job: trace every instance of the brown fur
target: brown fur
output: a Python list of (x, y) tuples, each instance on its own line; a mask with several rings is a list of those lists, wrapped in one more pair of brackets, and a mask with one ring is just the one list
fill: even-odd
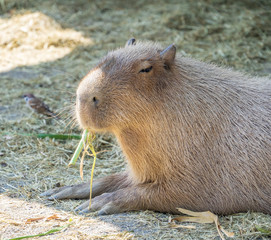
[[(258, 211), (271, 214), (271, 83), (270, 79), (253, 77), (181, 56), (175, 56), (173, 45), (161, 53), (163, 49), (156, 43), (131, 42), (125, 47), (111, 52), (81, 81), (77, 90), (77, 117), (81, 126), (92, 130), (112, 132), (117, 138), (128, 161), (128, 169), (125, 173), (117, 174), (99, 180), (94, 186), (93, 192), (94, 196), (92, 210), (100, 210), (100, 214), (134, 210), (148, 209), (164, 212), (177, 213), (176, 206), (196, 211), (208, 210), (220, 214), (228, 214), (247, 211)], [(70, 197), (69, 194), (63, 195), (59, 189), (46, 194), (58, 198)], [(89, 189), (86, 184), (84, 188), (85, 198)], [(150, 72), (139, 72), (151, 66)], [(84, 209), (86, 204), (78, 208)], [(74, 186), (70, 190), (79, 188)]]

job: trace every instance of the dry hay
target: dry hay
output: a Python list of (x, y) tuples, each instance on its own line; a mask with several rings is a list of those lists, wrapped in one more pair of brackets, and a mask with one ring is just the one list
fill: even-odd
[[(37, 64), (43, 62), (52, 61), (62, 57), (68, 54), (78, 45), (88, 45), (92, 43), (91, 39), (82, 37), (82, 34), (71, 29), (63, 29), (57, 22), (40, 12), (28, 12), (6, 19), (0, 19), (0, 31), (4, 33), (0, 39), (0, 46), (2, 54), (7, 57), (5, 59), (5, 63), (0, 68), (3, 72), (9, 70), (17, 66), (21, 66)], [(37, 57), (33, 58), (33, 56), (41, 56)]]
[[(31, 92), (42, 98), (54, 110), (59, 112), (64, 111), (64, 120), (74, 99), (74, 92), (80, 78), (109, 50), (122, 45), (132, 36), (138, 38), (158, 41), (166, 46), (174, 42), (181, 53), (241, 70), (261, 74), (270, 73), (271, 60), (271, 21), (270, 17), (271, 5), (270, 1), (167, 1), (139, 1), (132, 3), (125, 1), (113, 1), (59, 0), (55, 1), (29, 0), (1, 0), (0, 37), (0, 79), (1, 83), (0, 116), (1, 125), (0, 164), (0, 191), (13, 199), (1, 195), (0, 231), (5, 238), (47, 231), (55, 224), (62, 224), (43, 221), (25, 226), (26, 219), (56, 212), (56, 208), (61, 210), (60, 214), (81, 220), (76, 226), (43, 239), (86, 239), (90, 238), (111, 239), (139, 238), (154, 239), (213, 239), (218, 235), (213, 225), (195, 225), (197, 229), (171, 229), (167, 222), (169, 215), (146, 211), (99, 217), (93, 214), (88, 217), (78, 217), (71, 211), (81, 202), (71, 200), (55, 202), (50, 202), (40, 198), (39, 194), (49, 188), (80, 182), (79, 163), (73, 168), (66, 167), (79, 140), (38, 139), (18, 135), (18, 133), (81, 133), (77, 127), (66, 126), (54, 120), (49, 120), (30, 113), (21, 96), (27, 92)], [(243, 213), (220, 218), (221, 223), (226, 229), (234, 232), (237, 239), (269, 239), (267, 235), (259, 231), (259, 227), (271, 230), (271, 216), (257, 213)], [(97, 138), (95, 151), (109, 150), (98, 155), (95, 171), (95, 177), (106, 175), (123, 170), (125, 166), (121, 152), (114, 139), (108, 134)], [(91, 164), (89, 159), (85, 163), (84, 173), (85, 179), (89, 179)], [(105, 227), (94, 236), (95, 228), (100, 225)], [(15, 225), (6, 221), (19, 221)], [(44, 212), (36, 211), (43, 208)], [(44, 208), (44, 204), (51, 207)]]

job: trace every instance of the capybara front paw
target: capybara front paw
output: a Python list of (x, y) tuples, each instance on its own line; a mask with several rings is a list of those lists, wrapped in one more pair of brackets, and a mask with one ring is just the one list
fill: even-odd
[(76, 208), (76, 211), (79, 211), (79, 214), (83, 214), (91, 212), (98, 211), (98, 215), (103, 215), (116, 213), (124, 211), (123, 210), (119, 204), (121, 204), (115, 201), (114, 198), (116, 194), (115, 192), (111, 193), (105, 193), (96, 197), (91, 200), (91, 208), (89, 208), (89, 201), (87, 201), (82, 204)]
[(89, 198), (89, 185), (88, 183), (84, 183), (82, 184), (74, 185), (62, 187), (51, 189), (41, 194), (40, 196), (43, 196), (48, 197), (48, 200), (62, 199), (75, 198), (81, 199), (88, 198)]
[(56, 196), (58, 195), (61, 191), (63, 195), (64, 191), (65, 193), (66, 191), (70, 186), (66, 186), (64, 187), (60, 187), (48, 190), (47, 191), (40, 194), (40, 196), (44, 197), (48, 197), (49, 200), (52, 200), (53, 198), (54, 195), (54, 199), (61, 199)]

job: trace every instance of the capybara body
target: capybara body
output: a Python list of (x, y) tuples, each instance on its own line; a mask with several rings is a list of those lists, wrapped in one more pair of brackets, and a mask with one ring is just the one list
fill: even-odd
[[(131, 38), (124, 47), (108, 53), (93, 70), (82, 79), (77, 90), (76, 113), (81, 128), (102, 132), (110, 132), (115, 135), (127, 159), (128, 164), (127, 171), (97, 180), (93, 188), (92, 210), (99, 210), (99, 214), (104, 214), (134, 210), (151, 210), (174, 213), (178, 213), (176, 208), (180, 207), (195, 211), (211, 211), (218, 214), (228, 214), (247, 211), (258, 211), (271, 214), (271, 79), (254, 77), (177, 55), (174, 44), (163, 50), (158, 44), (138, 42)], [(49, 195), (53, 198), (82, 198), (90, 196), (88, 183), (48, 191), (45, 195)], [(87, 202), (78, 208), (86, 212)]]

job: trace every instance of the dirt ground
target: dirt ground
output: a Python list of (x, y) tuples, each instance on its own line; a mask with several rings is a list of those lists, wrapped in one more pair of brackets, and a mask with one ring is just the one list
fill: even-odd
[[(180, 53), (210, 62), (258, 75), (266, 75), (271, 73), (271, 4), (269, 0), (233, 1), (229, 0), (175, 1), (136, 1), (38, 0), (0, 0), (0, 151), (0, 238), (6, 239), (43, 233), (58, 227), (64, 227), (60, 232), (38, 238), (46, 239), (220, 239), (214, 224), (183, 224), (196, 226), (196, 229), (182, 228), (173, 228), (167, 223), (171, 215), (146, 211), (117, 214), (106, 216), (98, 216), (94, 213), (84, 216), (77, 215), (73, 210), (82, 201), (70, 200), (52, 202), (38, 196), (48, 188), (82, 182), (79, 175), (79, 163), (74, 167), (66, 167), (78, 142), (76, 139), (62, 140), (47, 138), (42, 139), (31, 136), (40, 133), (63, 134), (81, 134), (71, 116), (71, 109), (74, 104), (75, 90), (80, 80), (97, 62), (108, 51), (123, 45), (131, 37), (143, 40), (160, 41), (165, 47), (174, 42)], [(226, 229), (235, 233), (234, 239), (271, 239), (271, 216), (258, 213), (241, 213), (233, 215), (220, 217), (221, 224)], [(99, 152), (95, 170), (95, 178), (123, 170), (125, 163), (120, 149), (111, 135), (98, 135), (95, 144), (96, 151)], [(61, 121), (46, 119), (31, 112), (26, 106), (22, 95), (26, 93), (33, 93), (44, 100), (47, 105), (61, 116)], [(92, 159), (88, 157), (85, 161), (84, 172), (85, 179), (89, 179)]]

